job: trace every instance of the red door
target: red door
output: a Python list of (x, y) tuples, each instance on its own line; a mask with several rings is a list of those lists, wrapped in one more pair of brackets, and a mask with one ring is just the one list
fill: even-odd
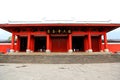
[(99, 38), (94, 36), (93, 38), (92, 36), (92, 48), (94, 52), (99, 52), (100, 51), (99, 46)]
[(67, 37), (52, 37), (52, 52), (67, 52)]

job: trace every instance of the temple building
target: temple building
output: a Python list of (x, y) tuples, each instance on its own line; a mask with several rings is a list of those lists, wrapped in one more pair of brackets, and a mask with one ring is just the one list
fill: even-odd
[[(107, 37), (106, 33), (119, 27), (120, 27), (120, 24), (108, 23), (109, 24), (103, 23), (42, 23), (38, 24), (0, 24), (0, 28), (1, 28), (12, 33), (12, 37), (11, 44), (10, 52), (28, 52), (26, 53), (35, 52), (44, 52), (48, 53), (53, 52), (66, 52), (70, 53), (75, 52), (100, 52), (102, 51), (109, 52), (108, 44), (107, 41)], [(15, 43), (15, 36), (17, 36), (17, 40)], [(103, 45), (102, 42), (102, 35), (103, 37)]]

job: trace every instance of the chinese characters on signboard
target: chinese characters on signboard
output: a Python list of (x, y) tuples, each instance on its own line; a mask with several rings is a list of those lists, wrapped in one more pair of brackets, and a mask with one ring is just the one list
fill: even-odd
[(48, 29), (47, 32), (49, 34), (70, 34), (72, 31), (69, 29)]

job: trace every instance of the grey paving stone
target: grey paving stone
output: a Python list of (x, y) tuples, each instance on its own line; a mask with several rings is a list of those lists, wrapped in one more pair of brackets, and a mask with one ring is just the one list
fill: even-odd
[(18, 64), (4, 63), (0, 63), (0, 80), (120, 80), (120, 63), (103, 63), (87, 64)]

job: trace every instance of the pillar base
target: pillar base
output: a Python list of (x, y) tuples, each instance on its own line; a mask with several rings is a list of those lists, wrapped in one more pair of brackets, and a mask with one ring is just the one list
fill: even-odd
[(100, 52), (105, 52), (102, 50), (100, 50)]
[(46, 53), (51, 53), (51, 51), (50, 50), (46, 50)]
[(14, 53), (14, 50), (12, 49), (10, 49), (10, 53)]
[(71, 49), (67, 51), (69, 52), (67, 53), (72, 53), (74, 51)]
[(109, 52), (109, 49), (104, 49), (105, 52)]
[(93, 52), (92, 49), (89, 49), (85, 52), (89, 52), (89, 53)]
[(33, 53), (32, 49), (30, 52)]
[(30, 53), (31, 52), (29, 48), (28, 50), (27, 48), (26, 53)]
[(17, 54), (19, 51), (16, 51)]

